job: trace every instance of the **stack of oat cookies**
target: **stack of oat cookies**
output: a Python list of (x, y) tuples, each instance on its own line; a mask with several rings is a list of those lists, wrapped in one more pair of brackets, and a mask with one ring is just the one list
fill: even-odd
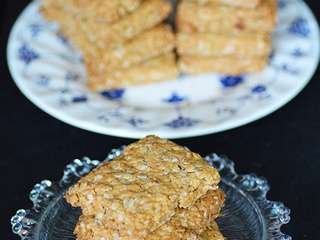
[(182, 72), (192, 74), (212, 71), (221, 73), (234, 75), (260, 71), (266, 66), (271, 49), (271, 33), (275, 26), (276, 20), (277, 4), (277, 0), (182, 0), (177, 11), (177, 25), (178, 29), (177, 42), (177, 48), (180, 56), (179, 67)]
[(183, 147), (177, 145), (172, 142), (153, 136), (149, 136), (127, 147), (123, 154), (110, 163), (105, 163), (90, 173), (69, 189), (65, 196), (66, 200), (74, 207), (81, 207), (82, 213), (75, 229), (75, 233), (78, 240), (136, 240), (140, 239), (151, 240), (224, 240), (215, 221), (219, 214), (224, 201), (224, 195), (218, 186), (220, 179), (219, 173), (198, 155)]
[(47, 19), (58, 22), (61, 30), (71, 42), (75, 44), (83, 53), (88, 75), (88, 86), (95, 91), (118, 88), (137, 84), (162, 81), (162, 80), (175, 79), (178, 74), (175, 56), (173, 52), (175, 45), (175, 37), (170, 26), (164, 24), (163, 21), (170, 13), (173, 7), (165, 0), (89, 0), (43, 0), (41, 11)]

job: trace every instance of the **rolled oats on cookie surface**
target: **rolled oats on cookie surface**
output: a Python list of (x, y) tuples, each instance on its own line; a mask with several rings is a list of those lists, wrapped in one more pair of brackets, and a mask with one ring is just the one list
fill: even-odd
[[(103, 164), (94, 170), (69, 189), (65, 196), (67, 201), (74, 207), (81, 207), (83, 214), (82, 218), (89, 219), (94, 217), (94, 222), (101, 223), (108, 236), (121, 236), (121, 239), (135, 239), (144, 238), (177, 215), (176, 221), (187, 224), (191, 222), (183, 213), (179, 213), (180, 209), (190, 210), (190, 214), (195, 214), (203, 212), (203, 208), (191, 208), (199, 199), (202, 204), (210, 199), (200, 199), (205, 195), (210, 191), (215, 191), (220, 180), (219, 173), (197, 154), (168, 140), (164, 140), (154, 136), (149, 136), (126, 147), (123, 154), (109, 163)], [(89, 229), (92, 224), (81, 224)], [(222, 204), (217, 204), (216, 208), (220, 208)], [(216, 201), (222, 198), (215, 196)]]

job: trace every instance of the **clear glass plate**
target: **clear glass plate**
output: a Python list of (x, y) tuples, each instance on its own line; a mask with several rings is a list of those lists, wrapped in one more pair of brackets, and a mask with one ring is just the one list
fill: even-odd
[[(226, 202), (222, 212), (222, 216), (219, 218), (218, 223), (226, 239), (231, 240), (291, 240), (291, 237), (282, 233), (280, 228), (283, 224), (287, 224), (290, 220), (290, 210), (284, 206), (281, 202), (274, 202), (266, 199), (266, 195), (270, 188), (266, 180), (253, 174), (247, 175), (240, 175), (235, 172), (233, 162), (226, 158), (212, 154), (205, 158), (210, 164), (218, 169), (222, 177), (221, 187), (226, 192)], [(82, 176), (86, 174), (101, 163), (100, 161), (85, 158), (75, 160), (65, 168), (62, 179), (58, 182), (53, 182), (45, 180), (35, 186), (30, 193), (30, 199), (33, 203), (33, 208), (29, 210), (20, 209), (11, 219), (12, 229), (14, 233), (19, 235), (22, 240), (68, 240), (75, 239), (73, 232), (74, 227), (80, 214), (80, 210), (70, 207), (65, 201), (63, 197), (63, 193)], [(112, 150), (105, 161), (110, 161), (122, 153), (122, 148)]]

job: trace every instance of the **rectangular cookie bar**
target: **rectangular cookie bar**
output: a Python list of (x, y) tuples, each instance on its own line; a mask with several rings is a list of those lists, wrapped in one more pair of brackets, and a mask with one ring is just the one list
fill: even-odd
[(204, 33), (193, 33), (189, 34), (185, 33), (177, 33), (177, 49), (179, 54), (184, 55), (214, 56), (236, 55), (243, 56), (265, 56), (270, 54), (271, 48), (271, 39), (269, 35), (265, 34), (249, 34), (245, 33), (237, 34), (226, 34)]
[(169, 14), (171, 10), (171, 4), (164, 0), (149, 0), (143, 2), (134, 12), (126, 16), (117, 22), (113, 24), (109, 25), (101, 23), (88, 19), (82, 22), (81, 26), (84, 32), (89, 33), (89, 38), (92, 43), (96, 45), (100, 48), (105, 49), (111, 48), (119, 45), (130, 39), (134, 38), (143, 32), (157, 25), (163, 21)]
[(165, 225), (163, 230), (161, 232), (152, 234), (145, 238), (145, 240), (186, 240), (190, 239), (195, 240), (223, 240), (225, 239), (222, 233), (221, 233), (217, 224), (215, 221), (212, 221), (210, 226), (203, 233), (199, 235), (190, 229), (179, 226), (171, 225)]
[(217, 4), (224, 4), (229, 5), (234, 7), (251, 8), (255, 8), (263, 1), (261, 0), (192, 0), (200, 4), (212, 3)]
[(266, 0), (255, 9), (236, 8), (214, 3), (210, 3), (203, 5), (197, 3), (189, 0), (183, 0), (178, 7), (177, 14), (177, 26), (179, 31), (188, 33), (197, 32), (207, 32), (222, 33), (231, 32), (229, 33), (238, 32), (269, 32), (273, 31), (276, 22), (277, 2), (276, 0)]
[(43, 0), (41, 5), (48, 9), (53, 7), (60, 9), (66, 13), (74, 16), (80, 19), (90, 18), (102, 23), (111, 23), (116, 21), (135, 10), (140, 6), (141, 0), (114, 0), (110, 1), (102, 0), (67, 0), (69, 1), (61, 0)]
[(138, 9), (130, 15), (118, 22), (112, 25), (112, 29), (124, 38), (129, 39), (134, 37), (145, 30), (153, 27), (158, 24), (168, 16), (172, 10), (172, 6), (168, 1), (164, 0), (147, 0), (149, 1), (144, 1)]
[(167, 225), (180, 226), (185, 228), (191, 230), (197, 234), (203, 233), (220, 214), (221, 209), (224, 203), (225, 197), (224, 193), (218, 188), (215, 190), (211, 190), (206, 194), (201, 197), (197, 202), (187, 209), (178, 208), (175, 214), (169, 222), (163, 225), (154, 232), (154, 236), (155, 235), (161, 236), (161, 231), (164, 232)]
[(106, 227), (102, 225), (98, 225), (93, 218), (88, 217), (84, 216), (81, 216), (76, 226), (74, 234), (76, 235), (76, 240), (93, 240), (110, 239), (133, 240), (184, 240), (188, 239), (197, 240), (201, 240), (200, 236), (193, 231), (189, 229), (180, 226), (176, 226), (169, 224), (162, 224), (163, 228), (160, 232), (156, 231), (151, 233), (145, 237), (141, 238), (137, 238), (130, 236), (124, 236), (124, 232), (120, 232), (116, 234), (113, 233), (112, 229)]
[[(199, 239), (198, 235), (203, 234), (217, 217), (219, 214), (224, 201), (224, 194), (220, 189), (211, 191), (202, 197), (193, 205), (188, 209), (178, 209), (176, 213), (171, 220), (164, 224), (154, 231), (145, 237), (145, 239), (152, 240), (166, 240), (190, 239), (191, 236)], [(76, 235), (78, 240), (99, 240), (104, 237), (108, 238), (110, 235), (110, 230), (107, 224), (100, 222), (97, 218), (90, 216), (81, 216), (74, 232)]]
[(40, 7), (40, 11), (45, 18), (49, 21), (52, 21), (58, 24), (60, 32), (67, 38), (69, 42), (83, 52), (83, 54), (87, 56), (94, 56), (98, 52), (99, 52), (96, 46), (90, 42), (86, 33), (82, 31), (81, 26), (81, 21), (77, 21), (71, 14), (67, 14), (63, 11), (56, 7), (46, 8), (48, 7)]
[(100, 65), (99, 67), (111, 70), (115, 68), (126, 68), (130, 66), (144, 61), (151, 58), (156, 57), (162, 54), (170, 52), (175, 48), (175, 37), (170, 26), (166, 25), (161, 25), (154, 28), (143, 33), (135, 38), (116, 48), (104, 51), (103, 54)]
[(133, 85), (156, 83), (161, 81), (174, 80), (178, 75), (178, 70), (174, 53), (168, 53), (152, 59), (146, 61), (136, 65), (126, 68), (115, 69), (114, 71), (104, 72), (97, 73), (96, 65), (88, 65), (87, 70), (89, 79), (88, 84), (89, 88), (95, 91), (100, 91), (104, 90), (121, 88)]
[[(99, 51), (116, 47), (133, 38), (138, 35), (162, 22), (169, 14), (171, 10), (171, 4), (164, 0), (149, 0), (143, 2), (135, 11), (129, 14), (112, 24), (108, 24), (96, 21), (95, 19), (90, 18), (80, 19), (56, 7), (47, 8), (43, 7), (41, 11), (47, 19), (58, 23), (63, 31), (71, 40), (76, 39), (85, 39)], [(85, 45), (86, 43), (79, 43), (76, 45)], [(72, 27), (74, 29), (68, 29)]]
[(213, 57), (191, 56), (181, 56), (178, 63), (178, 66), (181, 72), (188, 74), (199, 74), (209, 72), (215, 72), (223, 74), (232, 75), (237, 75), (245, 73), (250, 73), (262, 71), (266, 67), (268, 63), (268, 57), (239, 57), (235, 56)]
[(83, 215), (88, 216), (94, 215), (98, 220), (108, 224), (109, 229), (108, 235), (112, 239), (121, 237), (121, 239), (142, 239), (170, 220), (175, 213), (177, 208), (189, 208), (202, 196), (210, 190), (215, 189), (220, 180), (219, 173), (197, 154), (168, 140), (164, 140), (154, 136), (149, 136), (126, 147), (123, 154), (111, 162), (102, 165), (81, 179), (66, 192), (65, 198), (73, 207), (81, 207)]
[[(176, 64), (173, 56), (169, 57), (163, 57), (156, 60), (157, 56), (165, 55), (175, 48), (175, 37), (170, 27), (166, 25), (161, 25), (143, 33), (139, 36), (114, 49), (108, 49), (102, 50), (88, 40), (87, 36), (78, 25), (82, 22), (74, 21), (73, 17), (62, 12), (58, 11), (43, 9), (43, 13), (50, 19), (59, 19), (61, 22), (60, 27), (62, 31), (72, 42), (75, 46), (79, 48), (84, 56), (86, 66), (89, 77), (89, 82), (88, 86), (96, 90), (109, 89), (141, 83), (154, 82), (173, 79), (178, 75)], [(156, 58), (155, 59), (138, 67), (138, 63), (146, 62), (152, 58)], [(127, 70), (117, 69), (123, 67), (130, 67), (135, 66)]]
[[(101, 55), (105, 50), (101, 49), (97, 44), (92, 41), (94, 41), (92, 37), (91, 32), (87, 32), (88, 30), (83, 25), (86, 20), (80, 20), (76, 18), (72, 15), (56, 7), (49, 8), (43, 7), (40, 10), (42, 14), (47, 20), (55, 22), (59, 25), (59, 29), (68, 40), (75, 46), (80, 50), (86, 59), (92, 59), (97, 58), (101, 59)], [(117, 37), (113, 39), (114, 42), (119, 41), (123, 41)], [(108, 32), (108, 29), (104, 30)], [(112, 36), (116, 37), (115, 35)]]

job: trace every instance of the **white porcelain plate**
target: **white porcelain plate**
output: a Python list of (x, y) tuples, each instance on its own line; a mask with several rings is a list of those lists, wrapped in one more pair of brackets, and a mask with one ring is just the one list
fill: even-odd
[(35, 104), (49, 114), (65, 122), (77, 127), (104, 134), (126, 137), (139, 138), (148, 134), (155, 134), (168, 138), (177, 138), (195, 136), (222, 131), (240, 126), (256, 120), (269, 114), (285, 104), (298, 94), (308, 82), (316, 70), (319, 58), (319, 28), (315, 18), (306, 4), (300, 0), (279, 0), (279, 16), (277, 28), (273, 35), (273, 52), (270, 57), (269, 66), (261, 73), (237, 76), (225, 76), (214, 73), (196, 76), (181, 76), (178, 80), (159, 84), (121, 89), (99, 93), (91, 92), (85, 88), (86, 76), (86, 71), (81, 59), (81, 54), (71, 46), (65, 38), (59, 34), (57, 25), (44, 21), (38, 11), (39, 1), (32, 2), (19, 17), (12, 30), (8, 44), (8, 57), (9, 67), (14, 80), (23, 93)]

